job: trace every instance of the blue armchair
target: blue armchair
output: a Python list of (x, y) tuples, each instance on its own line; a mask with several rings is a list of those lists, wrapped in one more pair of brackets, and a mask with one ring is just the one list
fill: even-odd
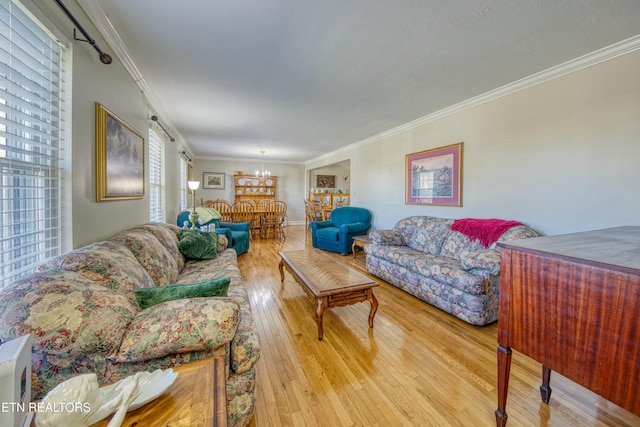
[(340, 253), (347, 256), (352, 250), (353, 236), (366, 235), (371, 225), (371, 214), (367, 209), (349, 206), (337, 208), (332, 211), (330, 220), (326, 221), (311, 222), (312, 247)]
[[(237, 255), (239, 255), (248, 251), (250, 246), (250, 223), (221, 223), (219, 219), (212, 219), (202, 225), (215, 224), (216, 232), (219, 234), (225, 234), (229, 243), (229, 247), (235, 250)], [(189, 220), (190, 211), (182, 211), (177, 218), (177, 225), (181, 227), (183, 226), (185, 222), (191, 227), (191, 223)]]

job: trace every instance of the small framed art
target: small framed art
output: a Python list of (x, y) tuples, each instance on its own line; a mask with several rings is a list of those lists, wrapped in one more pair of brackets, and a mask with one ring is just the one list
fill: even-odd
[(203, 189), (225, 189), (225, 174), (216, 172), (203, 172)]

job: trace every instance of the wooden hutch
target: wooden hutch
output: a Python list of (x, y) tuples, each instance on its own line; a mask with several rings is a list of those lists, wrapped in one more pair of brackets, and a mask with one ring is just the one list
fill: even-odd
[(314, 201), (312, 200), (320, 201), (322, 205), (335, 207), (338, 200), (340, 200), (343, 202), (343, 206), (350, 206), (350, 195), (347, 193), (310, 193), (309, 200)]
[(262, 200), (276, 200), (276, 190), (277, 176), (271, 176), (261, 177), (253, 175), (234, 175), (234, 191), (235, 201), (246, 200), (252, 200), (257, 204)]

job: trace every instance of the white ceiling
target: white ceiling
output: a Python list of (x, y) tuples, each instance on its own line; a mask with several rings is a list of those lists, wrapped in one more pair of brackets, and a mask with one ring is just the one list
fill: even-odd
[(79, 0), (81, 5), (94, 4), (91, 17), (113, 26), (109, 31), (98, 25), (107, 40), (121, 39), (133, 64), (138, 68), (151, 92), (160, 119), (186, 143), (196, 157), (258, 159), (263, 149), (267, 161), (304, 162), (528, 76), (631, 37), (640, 33), (640, 0), (193, 0), (189, 1), (127, 0)]

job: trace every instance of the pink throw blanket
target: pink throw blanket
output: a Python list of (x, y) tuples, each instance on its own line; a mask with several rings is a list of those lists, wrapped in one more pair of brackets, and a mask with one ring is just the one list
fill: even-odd
[(471, 239), (478, 239), (485, 248), (489, 247), (493, 243), (497, 241), (506, 231), (513, 227), (522, 225), (520, 222), (497, 219), (480, 219), (467, 218), (455, 220), (451, 228), (451, 229), (467, 235)]

